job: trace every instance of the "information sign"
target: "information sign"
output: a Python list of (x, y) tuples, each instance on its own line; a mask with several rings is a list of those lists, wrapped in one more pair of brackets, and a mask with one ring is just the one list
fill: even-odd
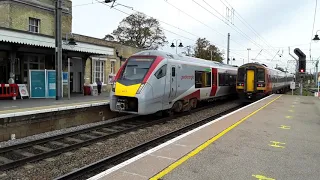
[(47, 97), (51, 98), (55, 98), (56, 94), (56, 74), (55, 70), (47, 70), (47, 82), (46, 80), (47, 84), (47, 88), (48, 92), (47, 93)]
[(30, 94), (32, 98), (44, 98), (46, 97), (45, 76), (45, 71), (43, 70), (30, 70)]

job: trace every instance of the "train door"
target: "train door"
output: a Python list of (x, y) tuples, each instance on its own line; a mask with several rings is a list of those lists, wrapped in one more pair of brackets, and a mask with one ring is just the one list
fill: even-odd
[(246, 91), (249, 92), (253, 92), (254, 90), (254, 74), (255, 76), (254, 70), (247, 70), (246, 85)]
[(177, 90), (177, 80), (176, 67), (173, 65), (171, 65), (170, 82), (170, 92), (169, 97), (170, 101), (175, 98)]

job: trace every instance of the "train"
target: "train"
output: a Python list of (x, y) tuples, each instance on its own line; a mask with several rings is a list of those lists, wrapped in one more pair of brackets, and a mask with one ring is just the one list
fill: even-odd
[(280, 70), (267, 67), (267, 65), (256, 62), (252, 63), (248, 63), (244, 64), (238, 68), (237, 76), (237, 80), (236, 90), (241, 101), (246, 102), (252, 102), (274, 93), (283, 93), (289, 90), (291, 82), (295, 79), (293, 74), (281, 71)]
[(145, 50), (132, 55), (124, 63), (118, 71), (113, 81), (112, 89), (110, 92), (110, 110), (114, 112), (118, 112), (141, 115), (147, 115), (162, 112), (172, 114), (187, 111), (196, 108), (199, 102), (217, 100), (225, 98), (233, 95), (237, 96), (236, 87), (237, 66), (229, 65), (217, 62), (186, 56), (169, 53), (157, 50)]

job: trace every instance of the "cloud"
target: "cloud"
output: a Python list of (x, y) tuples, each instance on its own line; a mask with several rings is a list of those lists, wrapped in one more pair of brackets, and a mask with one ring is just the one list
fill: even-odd
[[(302, 1), (294, 0), (226, 0), (206, 0), (214, 9), (210, 8), (203, 0), (194, 0), (210, 11), (209, 13), (191, 0), (168, 0), (168, 2), (176, 6), (193, 17), (191, 18), (171, 6), (163, 0), (139, 0), (135, 1), (129, 0), (117, 0), (117, 2), (133, 8), (157, 19), (178, 27), (193, 34), (190, 34), (168, 25), (161, 23), (162, 27), (174, 33), (165, 31), (169, 44), (161, 49), (175, 54), (175, 50), (169, 47), (171, 43), (175, 39), (180, 39), (185, 46), (190, 45), (194, 45), (195, 41), (198, 37), (205, 37), (212, 43), (217, 45), (226, 52), (227, 40), (227, 33), (231, 34), (230, 49), (231, 47), (230, 57), (234, 57), (237, 61), (231, 62), (241, 66), (244, 58), (247, 63), (248, 53), (247, 48), (251, 47), (250, 55), (250, 59), (257, 57), (258, 61), (266, 63), (268, 66), (275, 67), (277, 63), (280, 66), (294, 68), (294, 64), (289, 62), (293, 58), (289, 55), (288, 46), (292, 46), (292, 55), (294, 48), (298, 47), (303, 50), (310, 60), (308, 46), (311, 41), (313, 17), (315, 4), (315, 0), (306, 0)], [(111, 33), (127, 15), (110, 8), (93, 0), (78, 0), (73, 2), (73, 32), (95, 37), (102, 38), (107, 34)], [(226, 15), (226, 5), (231, 4), (238, 14), (235, 14), (234, 20), (234, 24), (229, 26), (220, 20)], [(320, 57), (319, 44), (312, 43), (312, 58)], [(115, 7), (129, 14), (134, 13), (134, 11), (122, 6)], [(239, 18), (244, 22), (248, 23), (262, 37), (259, 37), (247, 26), (242, 23)], [(307, 62), (307, 69), (313, 69), (314, 64)], [(320, 29), (320, 23), (316, 23), (314, 34), (316, 30)], [(279, 51), (283, 53), (281, 58), (275, 54)], [(193, 18), (200, 20), (204, 25), (193, 19)], [(257, 56), (261, 49), (264, 49), (261, 54)], [(81, 4), (89, 4), (91, 5), (75, 6)], [(210, 13), (215, 14), (219, 19)], [(186, 49), (179, 49), (180, 52)], [(316, 17), (319, 18), (319, 12)], [(274, 56), (274, 60), (270, 61)], [(215, 12), (216, 9), (219, 13)]]

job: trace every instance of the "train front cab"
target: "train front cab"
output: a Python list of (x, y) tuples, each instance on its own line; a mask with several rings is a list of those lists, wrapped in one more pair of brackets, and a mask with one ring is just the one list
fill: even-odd
[(241, 100), (247, 102), (252, 102), (258, 99), (260, 99), (266, 95), (267, 84), (268, 80), (266, 75), (266, 71), (264, 67), (251, 65), (253, 66), (243, 66), (238, 69), (237, 82), (237, 92)]
[(148, 83), (148, 80), (154, 73), (155, 68), (160, 64), (163, 63), (163, 57), (157, 56), (132, 56), (127, 60), (119, 70), (115, 78), (112, 89), (110, 93), (110, 109), (111, 111), (128, 113), (133, 114), (139, 114), (141, 115), (153, 113), (156, 111), (153, 106), (148, 106), (149, 101), (153, 99), (153, 89), (152, 84)]

